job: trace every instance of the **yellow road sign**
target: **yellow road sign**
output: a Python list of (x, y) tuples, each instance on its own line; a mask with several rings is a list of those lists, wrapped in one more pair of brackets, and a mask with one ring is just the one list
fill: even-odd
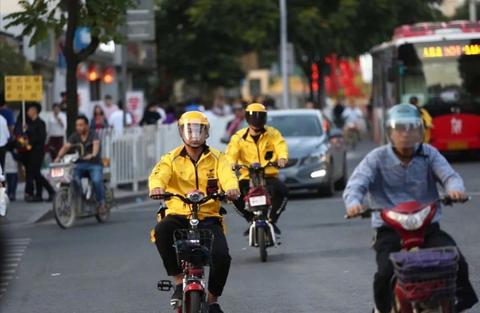
[(42, 101), (43, 95), (43, 81), (42, 76), (5, 76), (5, 101)]

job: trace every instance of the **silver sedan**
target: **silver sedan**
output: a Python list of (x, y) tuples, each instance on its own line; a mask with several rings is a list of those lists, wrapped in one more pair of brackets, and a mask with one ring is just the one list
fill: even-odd
[(326, 196), (332, 196), (336, 190), (344, 189), (347, 179), (346, 152), (341, 131), (337, 129), (329, 129), (331, 124), (322, 114), (319, 110), (300, 109), (302, 110), (289, 110), (269, 111), (267, 124), (276, 128), (280, 131), (287, 141), (289, 153), (289, 161), (287, 167), (280, 171), (280, 179), (291, 189), (310, 189), (315, 190)]

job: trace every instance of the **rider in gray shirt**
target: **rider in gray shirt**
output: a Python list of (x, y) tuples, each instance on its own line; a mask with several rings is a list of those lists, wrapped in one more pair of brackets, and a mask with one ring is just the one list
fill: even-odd
[[(413, 106), (408, 104), (401, 104), (393, 107), (389, 110), (386, 125), (386, 131), (390, 144), (378, 148), (370, 152), (355, 169), (347, 184), (343, 196), (348, 215), (353, 216), (361, 213), (363, 209), (364, 198), (368, 196), (370, 206), (377, 208), (393, 208), (400, 203), (414, 200), (426, 204), (436, 201), (439, 197), (437, 182), (442, 185), (449, 197), (455, 200), (463, 200), (466, 196), (463, 181), (459, 174), (455, 172), (443, 156), (433, 147), (427, 144), (422, 144), (423, 132), (423, 124), (417, 109)], [(374, 295), (376, 307), (374, 312), (389, 313), (391, 309), (391, 297), (390, 282), (393, 275), (393, 266), (389, 259), (390, 253), (399, 251), (401, 247), (400, 237), (393, 229), (385, 225), (378, 214), (373, 214), (372, 219), (372, 225), (376, 230), (376, 240), (374, 246), (376, 252), (377, 272), (374, 277)], [(457, 299), (456, 312), (460, 312), (473, 306), (479, 301), (468, 278), (468, 266), (463, 256), (460, 254), (457, 284)], [(447, 233), (440, 229), (439, 222), (441, 213), (440, 209), (426, 230), (425, 247), (456, 246), (455, 242)]]

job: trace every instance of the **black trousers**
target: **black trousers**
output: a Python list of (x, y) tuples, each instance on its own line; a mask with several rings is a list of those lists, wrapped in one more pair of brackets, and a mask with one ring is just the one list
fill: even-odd
[(5, 173), (5, 160), (7, 148), (7, 145), (0, 147), (0, 165), (2, 169), (2, 172)]
[[(383, 313), (390, 313), (391, 309), (392, 297), (390, 286), (394, 271), (393, 266), (389, 258), (390, 253), (401, 251), (401, 239), (394, 229), (387, 227), (381, 227), (377, 229), (376, 240), (374, 246), (376, 253), (377, 271), (374, 277), (374, 297), (376, 306), (379, 311)], [(469, 308), (479, 301), (469, 280), (469, 276), (468, 265), (464, 257), (460, 253), (458, 274), (457, 279), (457, 296), (458, 302), (457, 309), (459, 312)], [(424, 247), (429, 248), (449, 246), (457, 246), (452, 237), (442, 230), (438, 223), (433, 223), (427, 229), (425, 239)]]
[[(272, 223), (276, 223), (278, 221), (279, 217), (286, 207), (288, 201), (288, 197), (289, 191), (286, 185), (281, 182), (278, 178), (272, 177), (267, 177), (266, 180), (267, 189), (271, 195), (272, 201), (272, 209), (269, 213), (269, 217)], [(245, 203), (243, 199), (249, 190), (249, 180), (240, 180), (239, 185), (241, 193), (241, 197), (234, 202), (235, 207), (241, 216), (243, 216), (249, 223), (253, 218), (253, 213), (245, 210)]]
[(26, 195), (34, 196), (34, 182), (35, 184), (35, 196), (41, 198), (42, 196), (43, 188), (45, 188), (49, 194), (49, 195), (53, 195), (55, 192), (53, 188), (46, 178), (42, 175), (41, 171), (41, 167), (44, 157), (44, 153), (42, 149), (33, 149), (25, 154), (24, 153), (23, 158), (26, 171), (26, 178), (25, 191)]
[[(211, 263), (208, 284), (208, 288), (210, 293), (215, 296), (221, 296), (227, 279), (231, 263), (231, 259), (227, 242), (220, 219), (215, 218), (211, 218), (200, 221), (199, 227), (203, 229), (210, 229), (214, 237), (211, 254)], [(177, 262), (176, 252), (173, 246), (173, 234), (176, 229), (185, 229), (189, 227), (189, 220), (183, 216), (173, 215), (168, 215), (158, 223), (155, 229), (156, 246), (162, 258), (166, 270), (169, 276), (175, 276), (182, 273), (181, 268)]]

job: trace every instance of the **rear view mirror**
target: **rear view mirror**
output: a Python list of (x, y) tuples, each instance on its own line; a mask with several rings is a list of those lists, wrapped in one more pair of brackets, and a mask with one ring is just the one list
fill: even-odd
[(273, 157), (273, 151), (267, 151), (265, 155), (265, 160), (270, 161)]
[(337, 128), (332, 128), (334, 129), (331, 129), (329, 133), (329, 137), (330, 139), (337, 138), (342, 138), (343, 136), (343, 131), (341, 129)]

